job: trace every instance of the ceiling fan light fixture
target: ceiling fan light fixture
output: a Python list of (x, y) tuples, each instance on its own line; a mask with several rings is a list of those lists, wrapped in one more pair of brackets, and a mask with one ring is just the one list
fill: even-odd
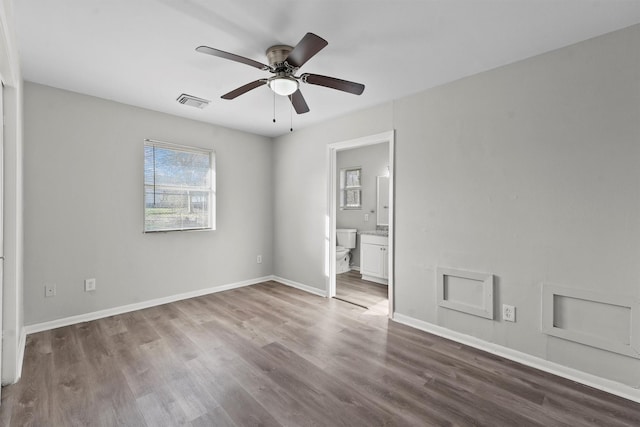
[(284, 76), (279, 76), (270, 79), (268, 83), (271, 90), (275, 93), (282, 96), (288, 96), (292, 94), (297, 91), (299, 86), (299, 82), (295, 78)]

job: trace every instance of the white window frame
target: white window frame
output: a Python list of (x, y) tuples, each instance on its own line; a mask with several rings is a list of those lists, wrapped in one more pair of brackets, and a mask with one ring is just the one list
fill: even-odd
[[(190, 146), (149, 139), (145, 139), (143, 146), (143, 211), (143, 233), (161, 233), (177, 231), (212, 231), (216, 229), (216, 184), (215, 161), (215, 150)], [(167, 149), (182, 152), (187, 152), (201, 154), (208, 154), (210, 161), (210, 187), (187, 187), (197, 191), (208, 192), (209, 196), (208, 204), (209, 208), (208, 214), (209, 216), (209, 227), (197, 227), (171, 228), (156, 230), (146, 230), (147, 223), (146, 188), (144, 169), (145, 166), (144, 151), (146, 147), (154, 147)], [(162, 186), (162, 188), (170, 189), (172, 186)], [(185, 187), (176, 187), (175, 189), (184, 190)]]

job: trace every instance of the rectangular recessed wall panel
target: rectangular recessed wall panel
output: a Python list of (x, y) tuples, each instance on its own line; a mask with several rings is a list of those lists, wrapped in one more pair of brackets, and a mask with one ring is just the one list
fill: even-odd
[(444, 283), (444, 290), (445, 300), (459, 303), (473, 307), (479, 308), (483, 308), (484, 303), (483, 292), (484, 285), (482, 281), (454, 276), (446, 275), (443, 277)]
[(634, 357), (640, 358), (640, 317), (638, 302), (630, 297), (611, 295), (605, 295), (589, 291), (566, 288), (544, 283), (542, 299), (542, 328), (544, 333), (561, 338), (577, 342), (594, 347)]
[(594, 336), (604, 340), (630, 345), (631, 325), (631, 308), (560, 295), (554, 295), (554, 327)]
[(472, 272), (440, 267), (436, 269), (438, 294), (438, 306), (478, 316), (493, 320), (493, 275), (484, 273)]

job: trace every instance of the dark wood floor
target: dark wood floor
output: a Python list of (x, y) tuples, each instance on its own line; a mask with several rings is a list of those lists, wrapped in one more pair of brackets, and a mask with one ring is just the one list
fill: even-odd
[(380, 314), (388, 314), (388, 287), (384, 285), (369, 281), (363, 280), (359, 272), (352, 270), (348, 272), (336, 275), (336, 297), (343, 300), (377, 311)]
[(333, 299), (324, 299), (272, 282), (260, 284), (35, 334), (28, 336), (22, 381), (3, 389), (0, 424), (7, 426), (171, 426), (178, 425), (209, 426), (280, 425), (297, 426), (407, 426), (432, 425), (539, 426), (640, 426), (640, 405), (393, 322), (385, 316)]

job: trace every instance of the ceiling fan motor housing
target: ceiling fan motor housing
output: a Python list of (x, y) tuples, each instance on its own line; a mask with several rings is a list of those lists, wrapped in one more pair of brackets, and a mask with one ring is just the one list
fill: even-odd
[(277, 94), (283, 96), (288, 96), (298, 90), (299, 84), (294, 75), (297, 69), (286, 62), (286, 60), (293, 49), (293, 47), (286, 45), (275, 45), (266, 50), (266, 55), (270, 64), (272, 71), (275, 75), (267, 80), (269, 87)]
[(285, 62), (290, 53), (293, 49), (293, 47), (286, 45), (276, 45), (267, 49), (266, 53), (269, 63), (269, 65), (277, 71), (287, 71), (291, 70), (292, 72), (296, 69)]

